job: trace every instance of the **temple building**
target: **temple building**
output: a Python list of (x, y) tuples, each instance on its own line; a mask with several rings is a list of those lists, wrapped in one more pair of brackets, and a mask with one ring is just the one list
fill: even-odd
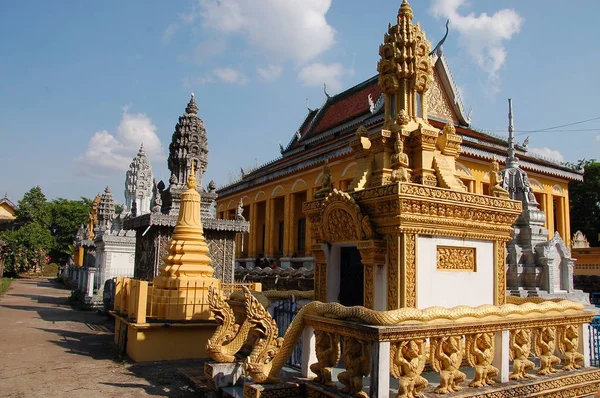
[[(212, 360), (204, 368), (207, 385), (236, 396), (257, 397), (279, 396), (400, 398), (441, 396), (460, 397), (590, 396), (600, 388), (600, 369), (591, 366), (588, 322), (595, 316), (580, 303), (569, 300), (573, 294), (571, 258), (559, 230), (548, 240), (547, 231), (568, 227), (566, 182), (582, 176), (561, 165), (537, 158), (514, 142), (511, 116), (508, 142), (470, 129), (451, 84), (440, 47), (433, 51), (407, 0), (402, 0), (395, 25), (389, 24), (379, 51), (378, 77), (327, 101), (321, 109), (311, 113), (280, 159), (247, 175), (242, 181), (223, 190), (218, 212), (229, 217), (246, 211), (251, 223), (250, 235), (241, 238), (249, 255), (277, 256), (284, 267), (314, 257), (314, 300), (304, 304), (290, 324), (280, 325), (278, 311), (269, 312), (267, 297), (295, 296), (299, 291), (229, 292), (211, 291), (208, 304), (218, 326), (206, 346)], [(513, 297), (506, 287), (511, 283), (527, 292), (537, 289), (563, 297)], [(296, 354), (299, 343), (301, 350), (297, 375), (284, 367)], [(435, 104), (436, 94), (446, 105)], [(536, 193), (532, 178), (541, 186)]]
[[(217, 212), (218, 218), (235, 219), (239, 202), (243, 204), (243, 216), (250, 221), (250, 233), (237, 237), (236, 256), (238, 264), (252, 267), (258, 258), (274, 259), (283, 266), (310, 267), (313, 262), (308, 243), (311, 238), (311, 228), (301, 210), (303, 202), (312, 200), (322, 185), (322, 167), (327, 159), (330, 171), (332, 188), (348, 192), (355, 171), (362, 161), (352, 153), (349, 143), (354, 139), (358, 126), (365, 126), (364, 134), (382, 129), (386, 112), (396, 112), (393, 97), (386, 101), (380, 76), (376, 75), (336, 95), (328, 96), (320, 108), (308, 110), (305, 118), (286, 146), (281, 148), (281, 156), (246, 174), (238, 181), (218, 189)], [(507, 138), (472, 128), (469, 114), (464, 111), (459, 92), (453, 78), (442, 46), (438, 44), (429, 57), (434, 72), (423, 106), (417, 101), (415, 111), (417, 115), (427, 114), (427, 120), (433, 127), (441, 129), (449, 122), (462, 141), (462, 150), (455, 161), (457, 178), (469, 193), (490, 195), (490, 161), (497, 157), (501, 168), (506, 167), (509, 144)], [(526, 140), (522, 143), (513, 142), (513, 152), (520, 160), (520, 168), (527, 172), (533, 196), (546, 216), (542, 226), (550, 232), (547, 238), (551, 239), (556, 231), (570, 245), (568, 182), (574, 180), (582, 180), (582, 173), (557, 161), (542, 157), (530, 151)], [(439, 174), (440, 164), (436, 163), (434, 168), (417, 170), (411, 177), (412, 182), (426, 181)], [(387, 48), (382, 44), (379, 54), (383, 55)]]

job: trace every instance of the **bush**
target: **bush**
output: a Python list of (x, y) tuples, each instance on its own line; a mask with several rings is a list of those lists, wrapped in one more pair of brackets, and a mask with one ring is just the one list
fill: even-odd
[(55, 263), (51, 263), (49, 264), (45, 264), (42, 266), (41, 273), (42, 276), (51, 276), (55, 277), (58, 275), (59, 265)]

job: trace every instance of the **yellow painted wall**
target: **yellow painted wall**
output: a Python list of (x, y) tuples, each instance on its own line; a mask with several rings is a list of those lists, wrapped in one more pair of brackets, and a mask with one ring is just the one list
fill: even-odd
[[(297, 213), (290, 211), (294, 193), (306, 192), (307, 200), (311, 200), (316, 190), (320, 188), (323, 167), (314, 167), (281, 178), (217, 200), (217, 213), (219, 218), (229, 218), (242, 198), (244, 208), (250, 208), (248, 219), (251, 223), (251, 228), (246, 256), (257, 257), (262, 251), (262, 236), (257, 237), (257, 233), (262, 234), (262, 226), (265, 220), (272, 220), (265, 225), (265, 237), (272, 240), (271, 250), (269, 250), (269, 243), (265, 242), (265, 255), (269, 257), (277, 255), (275, 248), (277, 244), (277, 222), (281, 217), (272, 213), (269, 218), (269, 206), (274, 198), (283, 197), (284, 201), (287, 250), (284, 250), (284, 255), (310, 256), (310, 230), (308, 222), (306, 228), (306, 246), (305, 253), (297, 253), (297, 238), (293, 231), (297, 228)], [(558, 231), (569, 247), (571, 238), (568, 205), (568, 181), (528, 171), (528, 176), (536, 196), (541, 199), (540, 206), (547, 214), (546, 227), (550, 232), (549, 238), (553, 237), (554, 231)], [(457, 161), (457, 169), (462, 180), (472, 193), (485, 194), (489, 186), (490, 162), (462, 156)], [(353, 158), (347, 157), (330, 162), (333, 184), (334, 188), (345, 190), (356, 169), (356, 163)], [(256, 203), (262, 203), (266, 207), (266, 211), (255, 211)], [(238, 249), (237, 257), (241, 255), (240, 249), (241, 245), (237, 245)], [(557, 209), (556, 218), (554, 212), (555, 205)]]
[(127, 327), (127, 340), (126, 353), (133, 361), (138, 362), (208, 358), (206, 350), (206, 343), (216, 330), (217, 324), (213, 322), (204, 324), (171, 324), (167, 327), (162, 325), (155, 325), (142, 329), (138, 329), (132, 325), (127, 324), (119, 318), (116, 317), (115, 340), (117, 340), (121, 329)]
[(1, 203), (3, 204), (0, 204), (0, 218), (9, 219), (15, 219), (16, 217), (15, 213), (12, 207), (5, 203)]
[(595, 247), (593, 248), (587, 248), (571, 249), (571, 253), (572, 257), (576, 259), (574, 270), (574, 275), (595, 275), (600, 276), (600, 247)]

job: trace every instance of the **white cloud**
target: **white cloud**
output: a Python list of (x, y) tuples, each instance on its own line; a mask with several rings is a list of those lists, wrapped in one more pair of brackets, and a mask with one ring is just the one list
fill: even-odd
[(506, 61), (507, 53), (503, 43), (509, 40), (520, 31), (523, 21), (522, 17), (513, 9), (501, 9), (490, 16), (486, 13), (462, 15), (458, 9), (466, 5), (466, 0), (432, 0), (431, 13), (438, 18), (442, 17), (450, 19), (451, 28), (459, 32), (459, 44), (489, 76), (492, 92), (498, 92), (499, 71)]
[(557, 150), (554, 150), (547, 147), (542, 147), (540, 148), (529, 148), (529, 152), (548, 158), (561, 162), (564, 162), (565, 160), (564, 156)]
[(162, 40), (163, 44), (165, 44), (169, 42), (179, 29), (179, 25), (175, 23), (171, 23), (173, 24), (168, 25), (166, 29), (164, 31), (162, 36)]
[(226, 67), (224, 68), (217, 68), (212, 71), (213, 75), (220, 80), (227, 83), (244, 85), (249, 81), (242, 72), (237, 70), (233, 68)]
[(268, 65), (268, 66), (264, 68), (260, 67), (257, 67), (257, 72), (261, 78), (265, 81), (272, 81), (276, 80), (281, 76), (282, 72), (282, 67), (277, 65)]
[(184, 88), (189, 89), (193, 89), (195, 86), (209, 84), (219, 82), (224, 82), (230, 84), (244, 85), (248, 83), (248, 79), (243, 72), (233, 68), (227, 67), (222, 68), (216, 68), (209, 72), (208, 72), (201, 76), (191, 77), (184, 77), (183, 82)]
[(345, 76), (351, 75), (355, 72), (351, 69), (347, 69), (340, 63), (327, 64), (317, 63), (313, 63), (306, 66), (301, 69), (298, 76), (299, 78), (305, 86), (317, 86), (326, 84), (329, 92), (338, 91), (343, 88), (342, 79)]
[(157, 129), (150, 117), (142, 113), (129, 113), (129, 106), (125, 106), (123, 111), (122, 118), (117, 128), (117, 136), (110, 134), (107, 130), (97, 131), (91, 137), (84, 155), (75, 159), (78, 174), (100, 177), (110, 173), (125, 172), (142, 143), (147, 155), (153, 160), (162, 160), (161, 143), (156, 133)]
[[(331, 0), (222, 0), (199, 0), (198, 16), (202, 25), (208, 29), (228, 35), (238, 35), (257, 50), (271, 59), (278, 61), (293, 60), (299, 63), (304, 63), (312, 60), (330, 48), (334, 42), (335, 30), (327, 23), (326, 14), (331, 6)], [(195, 18), (188, 17), (188, 21)]]

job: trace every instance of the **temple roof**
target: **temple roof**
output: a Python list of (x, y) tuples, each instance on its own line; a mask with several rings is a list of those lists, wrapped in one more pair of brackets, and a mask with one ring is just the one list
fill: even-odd
[[(332, 160), (350, 154), (349, 143), (359, 125), (363, 125), (373, 131), (381, 128), (384, 117), (382, 92), (378, 84), (378, 74), (336, 95), (327, 97), (320, 109), (308, 110), (307, 115), (283, 152), (281, 156), (245, 174), (242, 179), (219, 189), (217, 193), (222, 198), (228, 195), (254, 186), (319, 164), (328, 158)], [(439, 47), (432, 56), (435, 77), (433, 86), (428, 96), (430, 125), (442, 129), (448, 121), (456, 125), (456, 132), (463, 137), (463, 154), (469, 157), (490, 160), (497, 156), (503, 164), (508, 150), (508, 142), (506, 137), (502, 137), (470, 127), (470, 117), (464, 111), (458, 90), (441, 47)], [(554, 160), (527, 151), (527, 147), (516, 145), (516, 152), (524, 169), (570, 180), (582, 180), (582, 173)]]

